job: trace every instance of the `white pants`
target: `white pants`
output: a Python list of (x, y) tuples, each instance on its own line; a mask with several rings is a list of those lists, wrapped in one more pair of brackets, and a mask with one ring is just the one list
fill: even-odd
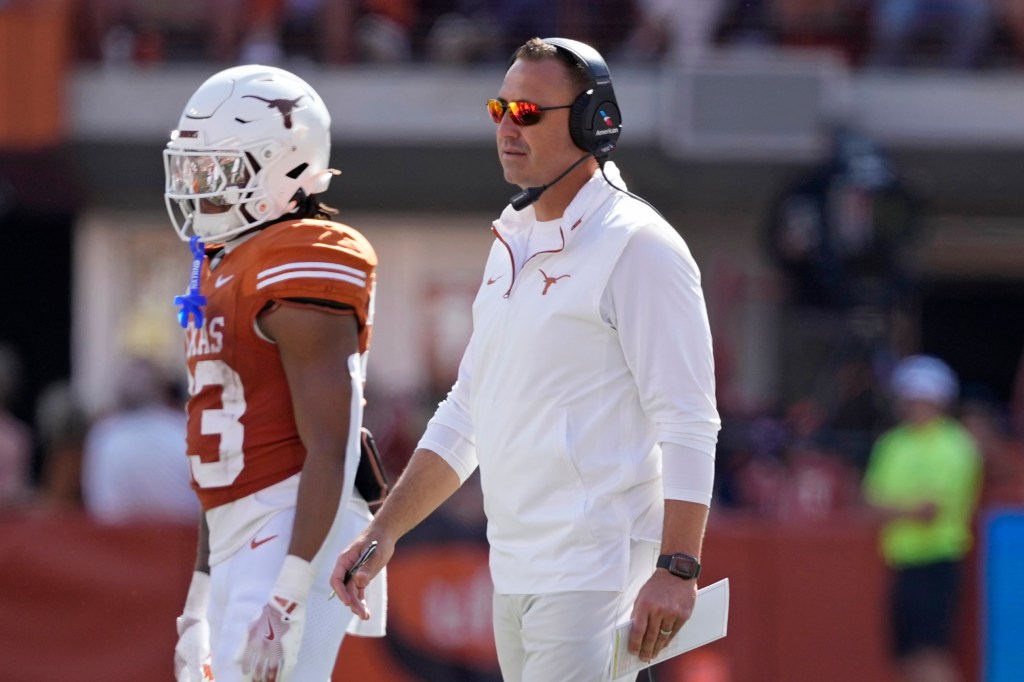
[[(626, 590), (622, 592), (602, 591), (582, 591), (529, 595), (494, 595), (493, 621), (499, 663), (504, 682), (598, 682), (608, 679), (614, 628), (628, 620), (640, 588), (654, 572), (660, 545), (650, 542), (632, 541), (630, 574)], [(636, 678), (633, 674), (620, 679), (629, 680)]]
[[(212, 668), (217, 682), (238, 682), (242, 679), (241, 666), (236, 659), (247, 636), (248, 625), (260, 612), (267, 601), (287, 552), (294, 518), (294, 508), (274, 515), (255, 535), (257, 548), (247, 544), (232, 556), (211, 568), (211, 602), (208, 610), (211, 632)], [(289, 678), (289, 682), (329, 682), (343, 637), (354, 616), (337, 598), (329, 599), (331, 591), (328, 581), (338, 555), (370, 521), (368, 510), (365, 517), (351, 507), (340, 512), (331, 531), (313, 562), (315, 576), (307, 604), (305, 627), (298, 663)], [(273, 536), (273, 540), (259, 542)]]

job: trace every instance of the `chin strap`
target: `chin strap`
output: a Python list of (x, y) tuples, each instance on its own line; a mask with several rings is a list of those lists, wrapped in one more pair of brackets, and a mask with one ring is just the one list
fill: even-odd
[(203, 306), (207, 304), (206, 297), (200, 293), (199, 281), (203, 260), (205, 256), (205, 246), (197, 234), (190, 238), (189, 247), (193, 254), (193, 259), (187, 293), (174, 298), (174, 304), (180, 307), (178, 318), (180, 325), (184, 328), (188, 328), (190, 316), (194, 321), (195, 328), (200, 328), (203, 323)]

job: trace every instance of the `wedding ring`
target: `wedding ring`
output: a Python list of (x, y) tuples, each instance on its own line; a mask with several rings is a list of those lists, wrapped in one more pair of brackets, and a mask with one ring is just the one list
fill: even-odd
[(670, 637), (673, 633), (672, 629), (668, 630), (660, 629), (659, 632), (660, 635), (666, 637)]

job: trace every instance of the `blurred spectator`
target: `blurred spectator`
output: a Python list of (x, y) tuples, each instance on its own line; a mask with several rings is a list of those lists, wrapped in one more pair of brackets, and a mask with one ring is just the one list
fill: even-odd
[(505, 60), (508, 54), (503, 46), (502, 37), (497, 15), (498, 0), (420, 0), (418, 18), (413, 38), (415, 53), (431, 61), (446, 63), (461, 63)]
[(818, 443), (809, 442), (790, 446), (786, 452), (787, 474), (778, 512), (779, 518), (786, 521), (823, 521), (841, 514), (854, 510), (859, 499), (858, 492), (859, 478), (855, 469), (838, 453)]
[(362, 0), (363, 12), (354, 25), (355, 38), (360, 57), (363, 61), (391, 63), (406, 61), (412, 59), (412, 30), (416, 23), (418, 10), (416, 0)]
[(893, 372), (892, 389), (900, 422), (876, 441), (863, 482), (864, 497), (881, 522), (881, 552), (894, 574), (889, 604), (895, 657), (905, 682), (953, 682), (962, 678), (951, 653), (951, 639), (962, 576), (962, 562), (973, 543), (972, 526), (982, 476), (982, 462), (976, 444), (965, 428), (946, 413), (958, 395), (958, 380), (946, 363), (932, 356), (917, 355), (902, 359)]
[[(532, 37), (545, 37), (561, 35), (560, 24), (560, 3), (547, 0), (502, 0), (495, 6), (495, 16), (497, 24), (501, 30), (501, 54), (510, 54), (526, 40)], [(571, 36), (577, 39), (585, 39), (578, 36)], [(595, 45), (596, 50), (601, 48)]]
[(74, 19), (79, 30), (75, 33), (82, 56), (88, 59), (101, 62), (108, 67), (120, 67), (161, 62), (165, 58), (166, 42), (166, 28), (161, 25), (160, 17), (154, 15), (144, 3), (137, 0), (85, 0), (73, 6), (78, 15)]
[(798, 400), (786, 408), (783, 419), (761, 417), (753, 420), (740, 438), (746, 442), (746, 447), (738, 449), (728, 446), (736, 434), (724, 440), (728, 452), (723, 466), (725, 477), (719, 484), (733, 506), (752, 511), (762, 517), (794, 522), (824, 520), (843, 512), (854, 509), (858, 500), (858, 472), (854, 466), (832, 447), (833, 436), (826, 426), (827, 412), (822, 405), (812, 399)]
[(981, 498), (982, 506), (1024, 505), (1024, 442), (1014, 436), (1010, 431), (1007, 417), (992, 402), (977, 400), (964, 403), (960, 411), (960, 419), (977, 443), (984, 463), (984, 475)]
[[(615, 57), (639, 19), (640, 5), (647, 0), (560, 0), (552, 4), (560, 6), (557, 35), (579, 40), (588, 43), (603, 54), (612, 56), (611, 65), (618, 61)], [(717, 3), (719, 0), (699, 0), (711, 4)]]
[(354, 25), (358, 8), (358, 0), (284, 0), (286, 7), (283, 17), (282, 31), (286, 54), (296, 53), (327, 64), (340, 65), (353, 63), (357, 58), (354, 34)]
[(639, 0), (638, 5), (638, 19), (623, 47), (621, 56), (624, 61), (643, 62), (661, 61), (668, 52), (674, 37), (674, 24), (672, 20), (679, 10), (671, 0)]
[(862, 58), (868, 31), (868, 8), (871, 3), (863, 0), (770, 0), (768, 9), (780, 43), (787, 46), (809, 48), (825, 48), (842, 53), (848, 63), (858, 63)]
[(788, 439), (784, 426), (779, 420), (766, 416), (754, 419), (744, 426), (745, 433), (743, 437), (747, 446), (740, 450), (740, 456), (733, 455), (734, 462), (731, 472), (734, 483), (734, 500), (739, 508), (752, 511), (761, 516), (772, 517), (777, 516), (785, 489), (786, 471), (783, 454)]
[(81, 482), (83, 441), (88, 428), (88, 420), (79, 400), (68, 382), (60, 381), (48, 385), (39, 396), (36, 403), (35, 426), (42, 448), (43, 469), (40, 493), (40, 502), (44, 508), (57, 511), (82, 509), (82, 491)]
[(705, 57), (713, 45), (723, 13), (723, 0), (637, 0), (637, 22), (624, 46), (624, 58), (637, 61), (651, 61), (667, 59), (676, 63), (692, 65)]
[(95, 423), (86, 437), (83, 466), (83, 494), (86, 511), (100, 522), (116, 524), (144, 521), (163, 521), (195, 524), (199, 514), (198, 500), (191, 488), (188, 461), (185, 455), (186, 422), (184, 408), (172, 384), (154, 363), (141, 357), (126, 362), (118, 380), (115, 410)]
[[(279, 0), (243, 0), (240, 7), (238, 2), (226, 2), (220, 1), (222, 21), (217, 24), (223, 29), (227, 25), (231, 25), (242, 31), (241, 42), (233, 59), (239, 63), (254, 63), (280, 65), (283, 61), (284, 56), (280, 32), (285, 8)], [(235, 4), (235, 10), (227, 19), (225, 7)], [(233, 61), (229, 57), (220, 61), (227, 62)]]
[(824, 406), (812, 399), (797, 400), (787, 408), (784, 421), (787, 431), (787, 443), (784, 450), (786, 470), (785, 486), (779, 501), (779, 516), (788, 520), (823, 520), (854, 507), (859, 498), (858, 493), (859, 476), (855, 468), (839, 453), (832, 448), (833, 437), (826, 425), (828, 414)]
[(4, 343), (0, 343), (0, 510), (23, 503), (28, 498), (30, 487), (30, 464), (32, 453), (32, 441), (30, 428), (8, 411), (9, 402), (17, 389), (20, 378), (20, 361), (14, 349)]
[(1008, 35), (1013, 47), (1015, 60), (1018, 66), (1024, 66), (1024, 0), (996, 0), (998, 23)]
[(777, 44), (780, 40), (780, 32), (774, 20), (772, 0), (725, 0), (716, 31), (715, 43), (729, 45), (751, 45), (756, 46)]
[(991, 0), (875, 0), (872, 25), (873, 45), (867, 60), (868, 66), (890, 68), (907, 66), (916, 49), (920, 48), (922, 38), (932, 38), (938, 41), (940, 51), (938, 64), (947, 68), (966, 69), (978, 66), (992, 36), (994, 21)]
[(354, 21), (362, 0), (219, 0), (208, 7), (212, 12), (212, 27), (209, 37), (208, 56), (220, 63), (256, 63), (280, 65), (288, 58), (297, 54), (313, 60), (333, 64), (345, 64), (355, 61), (357, 56), (354, 38)]

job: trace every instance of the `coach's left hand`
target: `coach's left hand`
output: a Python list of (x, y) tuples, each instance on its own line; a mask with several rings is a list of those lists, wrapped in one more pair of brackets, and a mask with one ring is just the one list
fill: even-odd
[(641, 589), (634, 604), (628, 648), (630, 653), (638, 655), (641, 660), (648, 661), (657, 656), (669, 643), (690, 617), (696, 604), (697, 580), (683, 580), (659, 568)]

